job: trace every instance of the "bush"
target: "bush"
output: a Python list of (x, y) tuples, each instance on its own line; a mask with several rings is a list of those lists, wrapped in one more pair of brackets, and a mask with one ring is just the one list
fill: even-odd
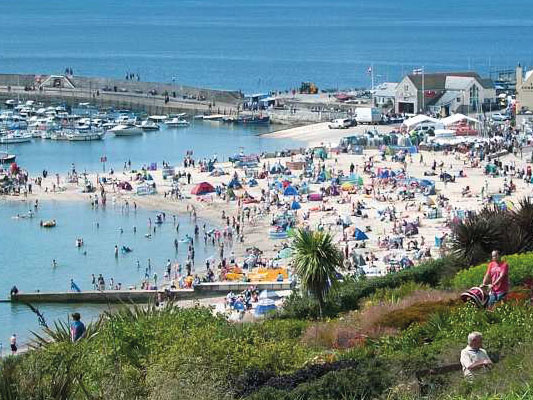
[[(403, 284), (412, 282), (436, 287), (444, 279), (452, 275), (463, 266), (453, 258), (446, 257), (440, 259), (428, 261), (412, 268), (380, 277), (358, 280), (349, 278), (339, 284), (337, 289), (327, 297), (323, 312), (324, 316), (333, 317), (343, 312), (359, 309), (360, 300), (373, 294), (378, 290), (398, 288)], [(282, 318), (317, 318), (319, 314), (318, 303), (307, 295), (294, 293), (286, 300), (283, 311), (278, 316)]]
[(442, 312), (446, 312), (451, 307), (457, 304), (457, 301), (451, 300), (446, 301), (417, 303), (406, 308), (390, 312), (378, 320), (377, 324), (382, 326), (400, 329), (405, 329), (414, 323), (419, 323), (426, 322), (430, 315)]
[[(509, 275), (511, 283), (514, 286), (522, 284), (529, 280), (533, 277), (533, 252), (529, 252), (530, 253), (516, 254), (502, 257), (509, 265)], [(479, 285), (482, 283), (484, 275), (487, 269), (487, 263), (484, 263), (459, 272), (451, 281), (451, 285), (455, 288), (464, 289)]]

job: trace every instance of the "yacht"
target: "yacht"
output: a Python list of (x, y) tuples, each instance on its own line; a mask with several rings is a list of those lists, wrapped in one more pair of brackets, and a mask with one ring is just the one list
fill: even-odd
[(134, 124), (120, 124), (110, 129), (109, 132), (111, 132), (115, 134), (115, 136), (128, 136), (141, 135), (144, 131), (139, 127)]
[(101, 140), (105, 134), (105, 131), (101, 130), (75, 130), (66, 134), (67, 140), (72, 141), (86, 141)]
[(10, 133), (2, 137), (0, 137), (0, 143), (3, 144), (12, 144), (30, 142), (32, 138), (32, 134), (28, 133), (23, 133), (18, 132), (14, 133)]
[(161, 129), (160, 128), (160, 126), (158, 124), (151, 120), (145, 120), (139, 125), (138, 126), (143, 130), (148, 130), (146, 131), (152, 130), (152, 131)]
[(164, 122), (166, 126), (171, 127), (186, 127), (190, 125), (189, 122), (181, 117), (174, 117), (174, 118), (167, 120)]

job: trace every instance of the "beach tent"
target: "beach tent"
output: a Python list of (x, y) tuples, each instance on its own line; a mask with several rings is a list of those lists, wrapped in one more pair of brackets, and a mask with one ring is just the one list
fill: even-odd
[(268, 313), (276, 310), (277, 308), (274, 302), (274, 300), (267, 298), (259, 301), (258, 304), (255, 309), (254, 316), (259, 317), (263, 316)]
[(214, 192), (215, 190), (213, 186), (210, 183), (206, 182), (202, 182), (198, 184), (191, 190), (191, 194), (197, 195), (201, 195)]
[(360, 241), (367, 240), (369, 239), (367, 235), (362, 231), (358, 228), (357, 228), (354, 233), (354, 237), (356, 241)]
[(238, 178), (234, 178), (229, 182), (228, 187), (232, 189), (238, 189), (242, 188), (242, 186)]
[(355, 187), (354, 184), (349, 182), (346, 182), (341, 185), (341, 189), (344, 191), (350, 191), (354, 190)]
[(267, 289), (261, 291), (258, 297), (259, 300), (265, 299), (278, 300), (281, 298), (275, 291)]
[(291, 210), (297, 210), (301, 208), (301, 206), (299, 202), (295, 201), (293, 201), (290, 206)]
[(273, 174), (279, 174), (283, 172), (284, 171), (284, 167), (279, 163), (275, 163), (270, 169), (270, 173)]
[(218, 167), (219, 168), (215, 168), (210, 174), (210, 176), (221, 176), (226, 174), (224, 170), (222, 168)]
[(404, 129), (410, 130), (414, 128), (418, 125), (422, 123), (435, 123), (435, 124), (439, 123), (439, 120), (425, 115), (420, 114), (406, 120), (402, 123), (401, 128)]
[(319, 193), (313, 193), (308, 196), (309, 201), (322, 201), (322, 195)]
[(248, 181), (248, 185), (251, 187), (254, 187), (258, 185), (258, 183), (256, 179), (253, 178)]
[(479, 123), (480, 121), (474, 118), (469, 117), (463, 114), (458, 113), (442, 119), (439, 121), (446, 127), (450, 126), (459, 122), (464, 121), (475, 123)]
[(298, 195), (298, 191), (292, 186), (287, 186), (289, 187), (286, 187), (283, 193), (284, 196), (294, 196)]
[(126, 181), (123, 181), (118, 184), (119, 189), (125, 190), (127, 191), (131, 191), (132, 189), (132, 187), (130, 183)]
[(288, 247), (287, 248), (281, 249), (278, 253), (278, 257), (282, 259), (284, 259), (288, 258), (292, 256), (292, 249)]

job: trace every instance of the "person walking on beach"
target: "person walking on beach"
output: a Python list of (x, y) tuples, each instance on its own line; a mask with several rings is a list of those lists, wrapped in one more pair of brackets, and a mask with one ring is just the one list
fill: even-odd
[(15, 333), (14, 332), (10, 339), (10, 344), (12, 355), (16, 355), (17, 351), (18, 351), (17, 344), (17, 338)]
[(81, 316), (80, 314), (76, 312), (71, 315), (73, 320), (70, 325), (70, 329), (71, 337), (72, 342), (75, 342), (82, 338), (86, 331), (85, 325), (81, 322)]

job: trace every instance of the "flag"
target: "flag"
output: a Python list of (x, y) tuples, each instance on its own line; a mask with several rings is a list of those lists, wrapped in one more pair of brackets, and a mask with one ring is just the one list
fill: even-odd
[(419, 75), (423, 73), (423, 68), (416, 68), (418, 69), (413, 69), (413, 71), (412, 71), (414, 75)]
[(367, 73), (370, 75), (372, 72), (372, 66), (369, 66), (367, 70)]

